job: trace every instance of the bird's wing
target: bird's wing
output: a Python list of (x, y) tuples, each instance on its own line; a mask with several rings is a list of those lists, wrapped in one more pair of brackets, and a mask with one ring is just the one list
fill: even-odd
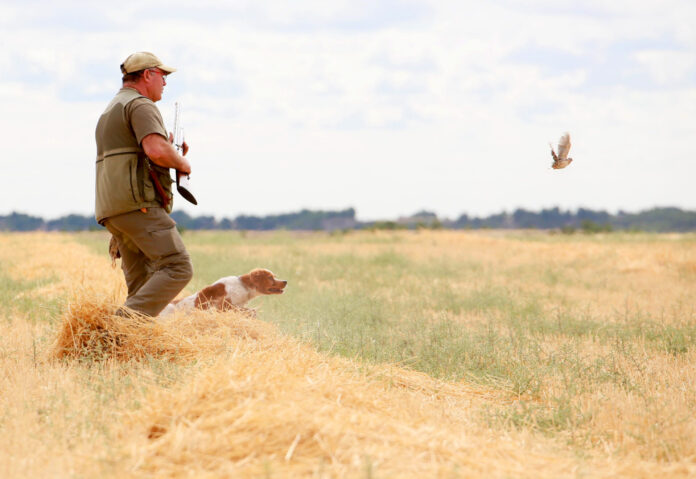
[(566, 132), (559, 140), (558, 149), (558, 157), (561, 159), (566, 159), (569, 153), (571, 145), (569, 133)]
[(553, 145), (549, 143), (550, 148), (551, 150), (551, 154), (554, 161), (555, 162), (559, 161), (558, 160), (558, 158), (554, 150)]

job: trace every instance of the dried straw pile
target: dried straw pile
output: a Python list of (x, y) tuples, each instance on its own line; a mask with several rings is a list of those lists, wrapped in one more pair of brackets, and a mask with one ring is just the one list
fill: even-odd
[(166, 321), (160, 321), (133, 313), (126, 317), (116, 315), (117, 305), (108, 300), (98, 299), (93, 295), (82, 294), (68, 304), (62, 318), (62, 324), (50, 356), (56, 358), (69, 358), (114, 359), (123, 361), (138, 360), (148, 357), (187, 360), (199, 359), (204, 356), (221, 352), (229, 345), (231, 338), (256, 338), (269, 326), (239, 314), (217, 314), (201, 310), (186, 316), (176, 316)]

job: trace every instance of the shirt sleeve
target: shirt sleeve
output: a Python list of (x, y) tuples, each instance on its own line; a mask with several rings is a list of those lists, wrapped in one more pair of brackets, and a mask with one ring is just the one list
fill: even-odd
[(131, 101), (127, 108), (126, 112), (129, 116), (131, 127), (136, 137), (138, 144), (142, 144), (142, 140), (147, 136), (154, 133), (159, 134), (167, 139), (168, 135), (161, 115), (158, 109), (152, 101), (142, 98)]

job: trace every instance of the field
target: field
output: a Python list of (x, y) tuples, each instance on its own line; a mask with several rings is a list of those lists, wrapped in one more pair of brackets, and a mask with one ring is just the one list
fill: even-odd
[(91, 350), (77, 357), (55, 359), (55, 342), (66, 321), (120, 303), (126, 295), (120, 269), (112, 269), (106, 251), (108, 237), (100, 232), (72, 234), (0, 234), (0, 477), (347, 477), (364, 478), (441, 477), (695, 477), (696, 468), (696, 235), (611, 234), (555, 235), (544, 232), (422, 232), (288, 233), (184, 232), (196, 271), (187, 295), (223, 276), (265, 266), (290, 283), (284, 296), (256, 298), (257, 319), (226, 313), (200, 312), (124, 335), (120, 343), (139, 346), (138, 355)]

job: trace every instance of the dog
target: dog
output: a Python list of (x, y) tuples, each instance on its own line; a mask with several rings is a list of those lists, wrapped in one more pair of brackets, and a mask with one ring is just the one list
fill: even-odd
[(176, 300), (168, 304), (158, 317), (168, 317), (176, 311), (189, 311), (195, 309), (214, 309), (220, 311), (238, 310), (250, 313), (254, 316), (255, 311), (244, 307), (247, 302), (259, 295), (265, 295), (282, 294), (287, 284), (286, 280), (277, 279), (273, 273), (266, 269), (255, 269), (250, 272), (241, 276), (230, 276), (222, 278), (198, 292), (180, 300)]

